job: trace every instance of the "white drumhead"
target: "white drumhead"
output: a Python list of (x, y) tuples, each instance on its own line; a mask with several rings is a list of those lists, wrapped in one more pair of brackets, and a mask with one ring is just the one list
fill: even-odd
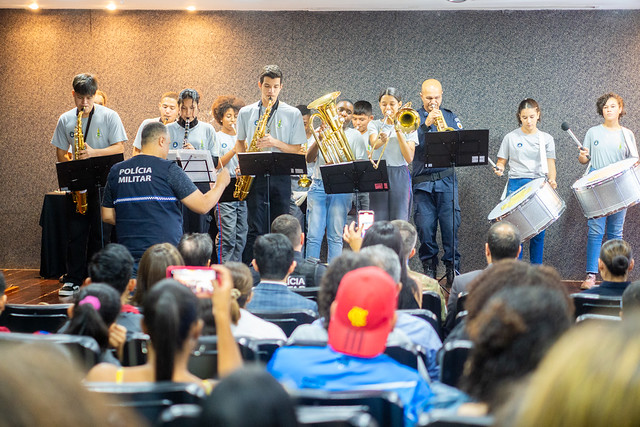
[(535, 194), (536, 190), (544, 184), (546, 178), (538, 178), (531, 181), (517, 190), (495, 207), (490, 213), (488, 217), (488, 221), (494, 221), (516, 208)]
[(572, 186), (573, 189), (578, 189), (590, 186), (596, 184), (627, 170), (634, 166), (639, 160), (635, 158), (631, 158), (613, 163), (603, 168), (593, 171), (576, 181)]

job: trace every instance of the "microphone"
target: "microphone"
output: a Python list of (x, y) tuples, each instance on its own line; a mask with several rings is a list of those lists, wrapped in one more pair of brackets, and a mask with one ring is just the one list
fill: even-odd
[[(563, 122), (561, 125), (562, 130), (567, 132), (569, 135), (574, 141), (578, 146), (580, 148), (585, 148), (582, 144), (571, 130), (569, 125), (567, 122)], [(587, 159), (590, 160), (590, 155), (587, 155)]]

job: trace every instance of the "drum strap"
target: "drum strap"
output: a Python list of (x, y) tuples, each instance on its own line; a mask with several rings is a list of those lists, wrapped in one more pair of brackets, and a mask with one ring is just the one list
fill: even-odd
[(538, 135), (539, 149), (541, 166), (541, 170), (544, 175), (548, 174), (548, 166), (546, 152), (546, 145), (541, 131), (538, 131)]

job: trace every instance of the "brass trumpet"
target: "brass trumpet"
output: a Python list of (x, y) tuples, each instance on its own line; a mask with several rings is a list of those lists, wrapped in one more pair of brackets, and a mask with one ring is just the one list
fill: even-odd
[[(391, 115), (386, 115), (382, 122), (385, 123), (388, 118), (391, 118), (396, 129), (401, 131), (406, 134), (410, 133), (418, 129), (421, 120), (418, 112), (411, 107), (411, 102), (409, 102), (402, 107), (401, 107), (395, 116)], [(389, 140), (388, 138), (381, 150), (380, 155), (377, 161), (370, 159), (370, 160), (376, 170), (379, 166), (380, 162), (388, 144)]]
[(435, 122), (436, 128), (438, 132), (449, 131), (453, 131), (454, 129), (453, 128), (448, 126), (443, 116), (441, 111), (438, 108), (437, 104), (431, 104), (432, 106), (432, 111), (436, 108), (439, 113), (435, 118)]
[[(310, 117), (309, 123), (315, 140), (326, 164), (330, 164), (354, 161), (355, 157), (348, 142), (347, 138), (343, 130), (343, 120), (338, 114), (335, 100), (340, 94), (339, 90), (325, 95), (317, 99), (308, 105), (307, 108), (319, 110)], [(313, 125), (314, 119), (319, 118), (325, 126), (325, 130), (316, 131)]]

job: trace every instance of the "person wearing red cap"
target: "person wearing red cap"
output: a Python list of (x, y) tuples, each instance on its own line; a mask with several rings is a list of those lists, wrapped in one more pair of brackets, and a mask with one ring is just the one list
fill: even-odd
[(286, 386), (297, 388), (313, 388), (331, 391), (360, 390), (369, 389), (395, 391), (403, 403), (407, 426), (417, 423), (419, 413), (431, 409), (430, 400), (434, 395), (429, 385), (415, 370), (400, 364), (383, 353), (388, 336), (395, 324), (398, 293), (399, 287), (388, 274), (378, 267), (363, 267), (347, 273), (341, 280), (335, 300), (331, 306), (327, 347), (284, 347), (277, 350), (267, 367), (268, 371)]

